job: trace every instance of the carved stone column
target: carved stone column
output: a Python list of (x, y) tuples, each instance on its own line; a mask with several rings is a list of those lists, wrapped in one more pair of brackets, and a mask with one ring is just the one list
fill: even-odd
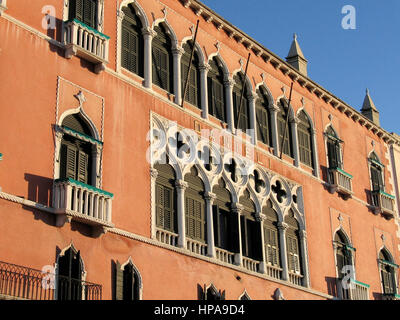
[(248, 98), (249, 102), (249, 106), (250, 110), (249, 114), (250, 122), (250, 134), (252, 143), (255, 145), (257, 144), (257, 123), (256, 118), (255, 101), (258, 95), (256, 93), (252, 93)]
[(200, 66), (200, 87), (201, 101), (202, 117), (206, 119), (208, 119), (208, 92), (207, 77), (208, 73), (211, 69), (211, 68), (208, 64), (204, 64), (206, 65)]
[(262, 260), (260, 264), (259, 271), (261, 273), (266, 273), (266, 263), (265, 248), (264, 229), (264, 221), (266, 218), (266, 216), (265, 215), (261, 213), (257, 213), (256, 216), (256, 220), (260, 223), (261, 237), (260, 237), (262, 253)]
[(158, 170), (154, 168), (150, 168), (151, 184), (151, 212), (152, 216), (151, 225), (151, 237), (152, 239), (156, 239), (156, 200), (157, 202), (156, 195), (156, 182), (158, 175)]
[(92, 159), (93, 157), (92, 164), (92, 177), (91, 181), (88, 181), (88, 184), (92, 184), (94, 186), (98, 188), (100, 188), (101, 184), (101, 162), (102, 146), (98, 144), (94, 144), (96, 145), (92, 145)]
[(280, 148), (279, 144), (278, 133), (277, 116), (279, 109), (277, 106), (273, 105), (272, 104), (269, 108), (271, 117), (271, 121), (272, 145), (274, 150), (274, 154), (275, 156), (279, 156), (280, 152)]
[(241, 213), (243, 210), (243, 205), (242, 205), (238, 203), (232, 203), (232, 205), (231, 209), (233, 213), (237, 215), (238, 229), (238, 239), (239, 243), (238, 245), (239, 249), (239, 253), (236, 253), (234, 257), (234, 263), (239, 266), (242, 266), (243, 264), (242, 253), (242, 249), (241, 230), (241, 221), (240, 216), (241, 218)]
[(307, 251), (307, 234), (305, 230), (301, 230), (299, 231), (300, 249), (301, 259), (300, 263), (302, 264), (303, 268), (303, 276), (302, 283), (303, 281), (303, 286), (308, 287), (310, 287), (309, 278), (308, 266)]
[(295, 161), (294, 165), (297, 166), (301, 165), (300, 164), (299, 153), (299, 148), (297, 130), (299, 120), (297, 119), (292, 119), (289, 124), (291, 127), (291, 131), (293, 147), (293, 157)]
[(214, 193), (208, 192), (205, 195), (206, 206), (207, 236), (207, 255), (210, 257), (215, 258), (216, 255), (215, 250), (214, 232), (213, 217), (213, 203), (217, 196)]
[(142, 31), (143, 36), (144, 40), (144, 85), (147, 89), (152, 87), (152, 39), (156, 36), (156, 32), (150, 28), (143, 28)]
[(288, 274), (288, 266), (287, 257), (286, 234), (286, 230), (287, 230), (289, 226), (284, 222), (279, 222), (278, 224), (279, 238), (279, 242), (281, 250), (280, 251), (280, 255), (282, 266), (282, 280), (287, 280), (289, 279)]
[(116, 67), (116, 71), (119, 72), (120, 72), (122, 65), (121, 67), (122, 43), (122, 23), (125, 16), (125, 13), (121, 10), (117, 10), (117, 33), (118, 31), (117, 40), (117, 49), (116, 62), (117, 60)]
[(224, 82), (226, 99), (226, 116), (228, 127), (228, 129), (232, 132), (234, 132), (234, 118), (233, 97), (233, 88), (235, 84), (234, 79), (230, 78)]
[(186, 236), (185, 213), (185, 190), (188, 186), (188, 183), (182, 180), (176, 180), (175, 183), (177, 194), (177, 210), (178, 232), (178, 247), (185, 248), (186, 248)]
[(312, 138), (311, 136), (312, 144), (311, 148), (312, 152), (312, 155), (314, 174), (317, 178), (320, 178), (319, 164), (318, 153), (317, 144), (316, 131), (314, 128), (311, 130)]
[(184, 49), (180, 47), (175, 47), (177, 48), (172, 49), (173, 59), (173, 81), (174, 87), (175, 103), (179, 105), (181, 105), (182, 101), (182, 88), (181, 81), (182, 77), (181, 72), (181, 58), (184, 53)]

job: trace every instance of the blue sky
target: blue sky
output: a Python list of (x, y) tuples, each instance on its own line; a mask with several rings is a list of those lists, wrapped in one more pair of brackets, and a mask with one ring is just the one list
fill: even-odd
[[(396, 97), (400, 92), (400, 0), (346, 0), (288, 0), (284, 1), (260, 0), (200, 0), (207, 6), (270, 50), (282, 58), (286, 58), (293, 37), (293, 33), (297, 33), (299, 43), (308, 62), (308, 73), (309, 77), (356, 109), (360, 111), (365, 95), (365, 89), (369, 88), (371, 96), (380, 113), (381, 126), (387, 131), (399, 133), (400, 109), (400, 99)], [(356, 10), (356, 30), (346, 30), (342, 28), (342, 19), (347, 15), (342, 13), (342, 8), (346, 5), (352, 5)]]

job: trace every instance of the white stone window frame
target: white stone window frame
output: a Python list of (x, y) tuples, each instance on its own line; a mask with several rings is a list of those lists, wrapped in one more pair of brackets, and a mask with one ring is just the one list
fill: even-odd
[[(377, 252), (377, 260), (379, 272), (380, 285), (382, 294), (384, 292), (382, 274), (382, 269), (381, 269), (384, 264), (384, 263), (381, 262), (379, 258), (379, 255), (382, 250), (386, 251), (390, 258), (390, 261), (388, 262), (393, 262), (391, 263), (395, 264), (394, 259), (392, 254), (387, 248), (384, 244)], [(393, 266), (391, 267), (395, 268), (395, 269), (393, 273), (394, 282), (396, 294), (400, 293), (399, 292), (399, 289), (398, 284), (399, 286), (398, 273), (398, 268), (396, 268)]]
[(83, 136), (74, 134), (66, 131), (62, 127), (63, 120), (69, 115), (78, 114), (85, 120), (91, 130), (94, 139), (88, 139), (84, 140), (92, 145), (92, 170), (91, 175), (92, 179), (89, 183), (100, 190), (102, 181), (101, 176), (102, 162), (103, 144), (101, 143), (99, 134), (97, 128), (91, 120), (86, 114), (81, 107), (75, 109), (70, 109), (64, 112), (60, 117), (55, 127), (55, 142), (54, 165), (54, 175), (53, 179), (56, 180), (60, 178), (60, 171), (61, 155), (60, 153), (62, 140), (65, 134), (74, 136), (78, 139), (82, 140)]
[[(144, 59), (144, 67), (143, 69), (144, 73), (143, 78), (144, 82), (143, 83), (146, 88), (151, 88), (151, 80), (149, 83), (148, 79), (151, 71), (151, 62), (152, 64), (151, 55), (152, 50), (151, 42), (152, 44), (152, 39), (155, 35), (155, 32), (151, 28), (149, 21), (145, 12), (138, 2), (135, 0), (125, 0), (121, 2), (117, 11), (117, 44), (116, 67), (117, 73), (121, 73), (122, 68), (125, 72), (132, 73), (132, 72), (122, 67), (122, 61), (121, 57), (122, 53), (122, 23), (125, 16), (123, 9), (124, 8), (131, 4), (134, 7), (136, 15), (138, 16), (142, 24), (143, 47), (144, 53), (143, 55)], [(133, 74), (137, 77), (141, 78), (138, 74)]]
[[(106, 0), (97, 0), (97, 10), (96, 23), (96, 27), (95, 29), (100, 32), (103, 33), (104, 29), (104, 13), (105, 9), (104, 2)], [(63, 13), (63, 25), (69, 18), (69, 8), (70, 0), (64, 0)], [(63, 28), (64, 30), (64, 25)]]
[(343, 145), (344, 141), (340, 139), (338, 132), (333, 125), (331, 123), (327, 125), (326, 126), (323, 132), (325, 133), (323, 134), (324, 138), (325, 155), (326, 161), (326, 168), (329, 169), (329, 164), (328, 149), (328, 144), (327, 146), (328, 141), (327, 130), (330, 126), (333, 129), (336, 134), (339, 143), (340, 149), (339, 147), (340, 152), (339, 157), (340, 155), (340, 169), (344, 170), (343, 148)]
[[(370, 190), (373, 191), (373, 188), (371, 170), (372, 164), (373, 163), (381, 168), (381, 175), (383, 186), (383, 191), (386, 191), (385, 174), (385, 167), (380, 160), (375, 150), (372, 150), (369, 154), (367, 158), (368, 171), (369, 177), (370, 186)], [(379, 160), (379, 163), (378, 163), (374, 161), (372, 162), (371, 157), (374, 153)]]
[(130, 255), (129, 257), (122, 265), (121, 263), (120, 270), (123, 271), (124, 271), (125, 266), (129, 265), (129, 263), (132, 267), (138, 278), (139, 300), (142, 300), (143, 298), (143, 282), (142, 277), (138, 269), (134, 263)]
[[(318, 179), (319, 177), (319, 161), (318, 156), (317, 139), (316, 135), (317, 133), (314, 123), (311, 117), (304, 107), (304, 106), (300, 108), (299, 108), (296, 114), (296, 118), (297, 120), (301, 112), (304, 112), (306, 116), (311, 127), (310, 129), (311, 139), (311, 143), (312, 159), (313, 165), (311, 168), (313, 169), (313, 173)], [(298, 132), (296, 127), (296, 134), (298, 137)], [(306, 165), (307, 166), (306, 164), (302, 163), (302, 165)], [(299, 150), (299, 147), (297, 147), (297, 150)], [(298, 143), (298, 139), (297, 137), (297, 141)], [(300, 164), (300, 160), (299, 158), (299, 162)]]
[[(64, 256), (66, 252), (70, 249), (76, 254), (77, 254), (78, 250), (77, 250), (72, 242), (68, 246), (61, 250), (56, 259), (55, 268), (55, 291), (54, 300), (58, 300), (58, 290), (57, 286), (58, 286), (59, 266), (59, 259)], [(84, 261), (81, 255), (80, 257), (81, 269), (81, 281), (84, 282), (86, 281), (87, 273), (84, 262)], [(85, 293), (85, 289), (83, 285), (82, 287), (82, 295), (83, 299), (81, 300), (86, 300)]]
[(7, 6), (7, 0), (0, 0), (0, 17), (4, 11), (8, 9)]
[[(338, 227), (333, 233), (332, 241), (333, 247), (335, 266), (336, 278), (338, 279), (340, 275), (338, 274), (337, 265), (337, 253), (338, 245), (335, 240), (335, 237), (338, 232), (342, 233), (346, 239), (347, 243), (347, 245), (353, 248), (353, 245), (350, 238), (342, 227)], [(355, 258), (356, 258), (355, 254), (355, 250), (353, 251), (352, 249), (352, 262), (353, 278), (355, 281), (356, 277)]]

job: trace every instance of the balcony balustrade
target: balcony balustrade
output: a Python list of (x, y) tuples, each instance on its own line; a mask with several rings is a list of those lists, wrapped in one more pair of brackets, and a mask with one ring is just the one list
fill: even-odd
[(352, 279), (350, 279), (350, 283), (348, 284), (348, 288), (345, 288), (344, 284), (342, 279), (337, 279), (337, 281), (338, 297), (343, 300), (369, 300), (369, 285), (363, 283), (359, 281)]
[(75, 220), (90, 225), (103, 227), (105, 232), (107, 228), (113, 228), (112, 219), (112, 204), (113, 194), (69, 178), (64, 179), (55, 180), (53, 189), (54, 197), (54, 201), (53, 206), (55, 209), (56, 214), (67, 216), (68, 220)]
[(332, 192), (337, 192), (341, 194), (346, 198), (351, 198), (353, 194), (352, 181), (353, 176), (347, 173), (343, 170), (339, 168), (331, 168), (328, 170), (329, 174), (329, 181)]
[(108, 63), (109, 43), (109, 37), (94, 29), (88, 26), (82, 22), (76, 19), (64, 22), (62, 36), (62, 40), (65, 47), (65, 57), (70, 59), (73, 54), (87, 60), (95, 64), (95, 72), (99, 73), (105, 69), (105, 65)]
[(34, 269), (18, 265), (8, 263), (0, 261), (0, 299), (36, 300), (102, 300), (102, 287), (101, 285), (44, 272)]
[(390, 218), (394, 217), (395, 211), (395, 197), (384, 192), (380, 190), (376, 190), (378, 191), (372, 191), (372, 204), (375, 208), (375, 213), (381, 213), (386, 216)]

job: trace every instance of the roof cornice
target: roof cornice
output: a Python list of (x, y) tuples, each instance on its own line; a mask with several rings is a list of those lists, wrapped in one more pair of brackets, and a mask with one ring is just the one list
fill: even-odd
[(270, 63), (275, 69), (279, 69), (285, 75), (292, 79), (290, 80), (297, 81), (303, 87), (307, 88), (310, 93), (314, 93), (318, 98), (322, 99), (336, 109), (345, 114), (353, 120), (371, 131), (386, 143), (390, 144), (398, 142), (393, 135), (375, 124), (357, 110), (309, 78), (300, 73), (297, 69), (293, 67), (277, 55), (223, 18), (198, 0), (179, 0), (185, 8), (191, 9), (197, 16), (202, 16), (207, 23), (213, 23), (218, 31), (222, 30), (226, 32), (230, 38), (234, 39), (239, 43), (244, 45), (247, 50), (252, 50), (257, 57), (261, 57), (266, 63)]

